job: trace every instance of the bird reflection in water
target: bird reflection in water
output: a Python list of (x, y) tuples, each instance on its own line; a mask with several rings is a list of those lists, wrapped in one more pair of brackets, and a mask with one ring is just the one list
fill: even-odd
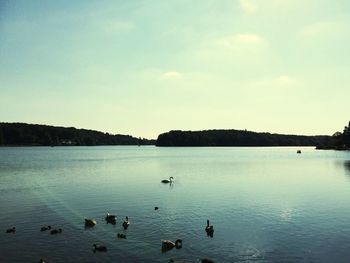
[(346, 172), (350, 177), (350, 160), (346, 160), (345, 162), (344, 160), (344, 167)]

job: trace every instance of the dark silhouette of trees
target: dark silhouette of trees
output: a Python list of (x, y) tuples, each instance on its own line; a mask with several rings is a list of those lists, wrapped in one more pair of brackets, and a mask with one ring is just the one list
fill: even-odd
[(150, 140), (133, 137), (129, 135), (119, 135), (121, 134), (113, 135), (97, 131), (84, 129), (77, 129), (73, 127), (68, 128), (51, 126), (21, 123), (0, 123), (0, 145), (28, 145), (49, 146), (72, 145), (82, 146), (105, 145), (148, 145), (155, 144), (155, 140)]
[(343, 134), (344, 139), (344, 143), (348, 149), (349, 148), (350, 148), (350, 120), (348, 126), (345, 127)]
[(327, 143), (319, 145), (317, 148), (320, 149), (327, 149), (346, 150), (350, 150), (350, 123), (349, 121), (349, 125), (344, 127), (344, 129), (342, 133), (341, 132), (337, 132), (332, 136), (330, 140), (327, 141)]
[(260, 133), (244, 130), (216, 130), (194, 131), (181, 131), (177, 130), (161, 134), (158, 137), (156, 145), (159, 146), (314, 146), (324, 144), (330, 139), (330, 136), (310, 136), (288, 135), (265, 133)]
[(0, 125), (0, 145), (4, 144), (3, 143), (3, 135), (2, 128)]
[(266, 133), (260, 133), (244, 130), (216, 130), (194, 131), (183, 131), (177, 130), (164, 133), (159, 135), (157, 141), (143, 138), (138, 138), (127, 135), (114, 135), (97, 131), (84, 129), (77, 129), (73, 127), (68, 128), (51, 126), (21, 123), (0, 123), (0, 145), (56, 146), (65, 145), (87, 146), (100, 145), (150, 145), (155, 144), (158, 146), (317, 146), (318, 149), (336, 149), (341, 150), (346, 149), (350, 149), (350, 122), (342, 132), (337, 132), (332, 136), (312, 136), (286, 135)]

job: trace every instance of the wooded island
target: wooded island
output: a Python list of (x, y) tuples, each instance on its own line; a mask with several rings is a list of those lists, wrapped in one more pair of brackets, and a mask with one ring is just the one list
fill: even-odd
[(158, 137), (156, 145), (159, 146), (210, 146), (214, 147), (229, 146), (314, 146), (328, 144), (331, 139), (331, 136), (310, 136), (288, 135), (265, 133), (261, 133), (244, 130), (215, 130), (193, 131), (181, 131), (177, 130), (161, 134)]

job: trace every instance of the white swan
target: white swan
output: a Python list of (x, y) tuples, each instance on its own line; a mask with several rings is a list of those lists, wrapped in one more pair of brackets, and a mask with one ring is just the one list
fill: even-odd
[(165, 179), (160, 182), (164, 183), (172, 183), (172, 182), (174, 178), (172, 176), (168, 179)]

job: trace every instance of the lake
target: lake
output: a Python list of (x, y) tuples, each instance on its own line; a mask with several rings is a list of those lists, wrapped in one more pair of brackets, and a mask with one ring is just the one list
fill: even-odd
[[(350, 152), (328, 151), (318, 151), (311, 147), (221, 148), (162, 148), (151, 146), (138, 147), (130, 146), (107, 146), (103, 147), (0, 147), (0, 262), (38, 262), (41, 257), (50, 262), (167, 262), (171, 259), (186, 262), (198, 262), (200, 258), (206, 257), (218, 262), (350, 262)], [(161, 252), (161, 239), (183, 239), (182, 249), (173, 249), (165, 253)], [(62, 234), (54, 235), (39, 230), (44, 224), (63, 229)], [(107, 224), (104, 219), (107, 212), (118, 215), (117, 225)], [(207, 218), (214, 227), (214, 237), (207, 237), (205, 230)], [(94, 228), (84, 228), (84, 218), (93, 218), (98, 222)], [(93, 243), (107, 246), (108, 252), (93, 252)], [(129, 216), (130, 226), (126, 231), (121, 225), (125, 216)], [(162, 184), (160, 180), (175, 177), (173, 184)], [(5, 233), (6, 229), (16, 226), (16, 234)], [(117, 233), (124, 233), (128, 239), (117, 239)], [(303, 154), (295, 153), (300, 148)], [(160, 210), (153, 210), (156, 205)]]

